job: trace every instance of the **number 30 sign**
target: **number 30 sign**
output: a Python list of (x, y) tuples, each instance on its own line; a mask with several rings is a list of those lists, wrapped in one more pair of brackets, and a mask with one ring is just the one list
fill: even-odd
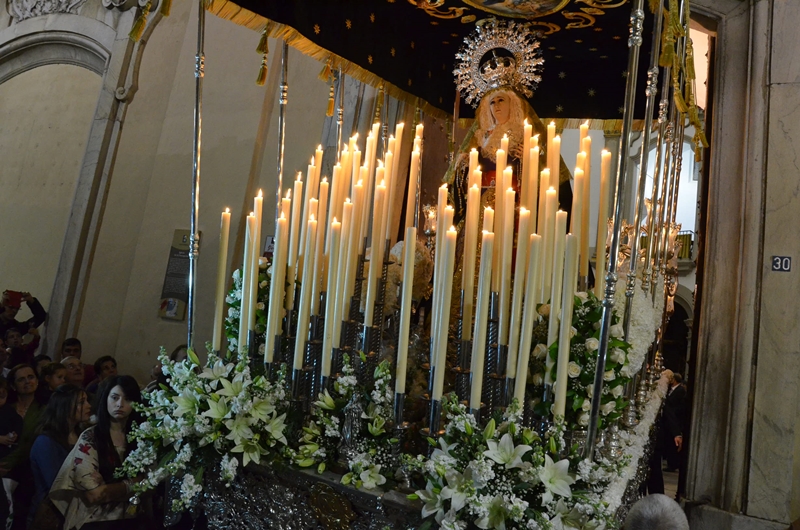
[(772, 256), (771, 260), (772, 266), (771, 270), (779, 272), (787, 272), (791, 271), (791, 266), (792, 258), (787, 256)]

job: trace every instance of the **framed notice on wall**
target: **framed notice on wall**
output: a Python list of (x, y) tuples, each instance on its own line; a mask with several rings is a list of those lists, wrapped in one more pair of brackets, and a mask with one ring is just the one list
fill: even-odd
[(189, 290), (189, 273), (190, 231), (177, 229), (174, 233), (162, 290), (159, 311), (159, 316), (166, 319), (180, 321), (185, 319)]

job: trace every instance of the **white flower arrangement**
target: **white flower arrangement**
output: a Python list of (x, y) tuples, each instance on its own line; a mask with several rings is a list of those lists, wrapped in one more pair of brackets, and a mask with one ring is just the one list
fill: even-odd
[(482, 529), (520, 529), (602, 528), (611, 523), (614, 513), (602, 499), (601, 494), (620, 468), (622, 464), (585, 462), (577, 451), (565, 448), (563, 437), (564, 423), (559, 421), (542, 440), (531, 429), (519, 427), (519, 407), (515, 401), (508, 409), (502, 423), (498, 427), (493, 418), (481, 432), (475, 420), (454, 397), (445, 397), (443, 405), (448, 420), (444, 436), (437, 441), (429, 440), (435, 448), (430, 458), (405, 458), (423, 474), (426, 486), (408, 497), (423, 500), (422, 517), (431, 519), (443, 529), (464, 529), (472, 525)]
[[(237, 343), (239, 332), (243, 280), (240, 268), (232, 273), (232, 286), (225, 300), (229, 307), (224, 324), (225, 332), (228, 343), (228, 351), (238, 353)], [(256, 304), (256, 322), (255, 327), (257, 343), (262, 346), (265, 342), (265, 336), (268, 304), (271, 279), (271, 258), (259, 257), (258, 290)]]
[(193, 349), (189, 349), (187, 359), (173, 363), (162, 349), (159, 359), (170, 384), (146, 394), (145, 404), (133, 405), (143, 415), (143, 421), (132, 429), (129, 438), (137, 444), (117, 474), (131, 478), (144, 475), (144, 480), (136, 483), (133, 489), (137, 495), (154, 488), (166, 477), (183, 474), (180, 499), (174, 501), (172, 509), (178, 511), (188, 508), (203, 489), (203, 470), (219, 464), (222, 480), (229, 485), (236, 476), (237, 470), (251, 462), (260, 463), (264, 457), (275, 458), (284, 452), (287, 441), (285, 434), (286, 405), (283, 374), (279, 375), (278, 381), (271, 383), (262, 376), (252, 377), (246, 354), (241, 354), (235, 363), (230, 357), (221, 358), (209, 352), (208, 361), (203, 367)]

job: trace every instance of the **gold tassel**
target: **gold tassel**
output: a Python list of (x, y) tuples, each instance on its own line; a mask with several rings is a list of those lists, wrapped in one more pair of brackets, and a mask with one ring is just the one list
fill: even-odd
[(326, 117), (331, 117), (334, 115), (335, 97), (335, 90), (334, 85), (332, 79), (331, 82), (329, 94), (329, 98), (326, 113)]
[(332, 71), (331, 67), (330, 62), (326, 62), (319, 76), (320, 79), (325, 79), (323, 80), (329, 81), (332, 75)]
[(268, 47), (268, 42), (267, 29), (266, 25), (263, 31), (262, 31), (260, 39), (256, 49), (257, 53), (264, 55), (268, 54), (269, 50)]
[(675, 53), (675, 37), (671, 25), (667, 25), (664, 30), (664, 34), (661, 53), (659, 60), (659, 65), (662, 67), (669, 67), (673, 64)]
[(687, 37), (686, 63), (686, 75), (688, 80), (694, 81), (696, 78), (693, 44), (691, 39)]
[(674, 95), (674, 99), (676, 107), (676, 110), (682, 114), (688, 113), (688, 107), (680, 90), (675, 86)]
[(680, 13), (678, 6), (678, 0), (670, 0), (669, 8), (670, 18), (670, 24), (672, 27), (674, 35), (678, 37), (681, 37), (685, 35), (684, 29), (681, 22)]
[(161, 0), (162, 4), (161, 2), (160, 11), (162, 16), (167, 17), (170, 15), (171, 11), (172, 0)]
[(264, 86), (267, 78), (268, 72), (268, 55), (269, 54), (265, 53), (262, 58), (261, 64), (256, 82), (257, 86)]
[(151, 3), (149, 0), (146, 5), (142, 9), (139, 15), (135, 21), (131, 30), (129, 36), (134, 42), (138, 42), (140, 39), (143, 33), (147, 23), (147, 18), (151, 9)]
[(651, 13), (655, 14), (657, 11), (659, 3), (659, 1), (663, 1), (661, 0), (649, 0), (649, 8)]

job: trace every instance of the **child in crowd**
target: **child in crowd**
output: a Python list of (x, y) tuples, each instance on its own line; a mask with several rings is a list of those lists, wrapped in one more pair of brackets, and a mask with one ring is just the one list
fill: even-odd
[(103, 381), (118, 374), (117, 369), (117, 362), (113, 357), (106, 355), (97, 359), (94, 364), (94, 371), (97, 376), (87, 387), (86, 391), (91, 394), (96, 394), (99, 386)]

